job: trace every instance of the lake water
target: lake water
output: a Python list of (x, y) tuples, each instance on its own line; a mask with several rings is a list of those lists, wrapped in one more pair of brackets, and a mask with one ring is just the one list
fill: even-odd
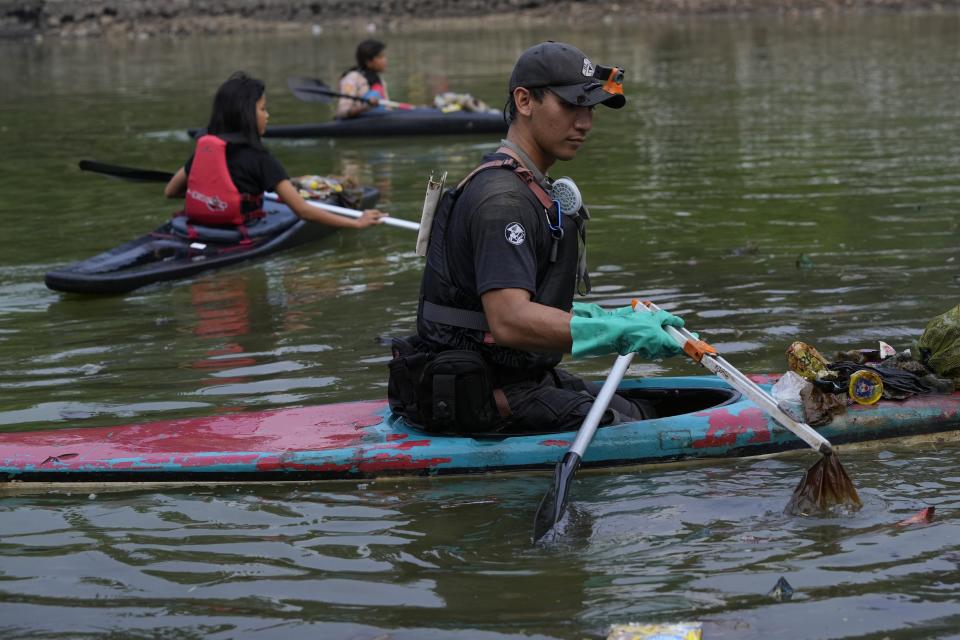
[[(664, 468), (577, 474), (572, 522), (559, 545), (531, 548), (530, 525), (548, 475), (0, 496), (0, 637), (289, 638), (598, 638), (615, 623), (701, 621), (707, 638), (960, 638), (960, 467), (957, 444), (892, 444), (847, 454), (843, 460), (866, 502), (862, 512), (823, 518), (792, 518), (781, 511), (813, 453)], [(425, 103), (435, 90), (467, 91), (500, 107), (512, 62), (526, 46), (547, 38), (572, 41), (601, 63), (626, 67), (629, 105), (619, 112), (598, 109), (592, 136), (576, 160), (551, 170), (575, 178), (593, 214), (589, 240), (594, 302), (612, 305), (645, 296), (681, 315), (744, 372), (783, 372), (785, 347), (800, 339), (826, 353), (886, 343), (908, 349), (930, 319), (960, 302), (960, 100), (960, 15), (948, 13), (824, 18), (715, 18), (387, 34), (390, 88), (394, 98)], [(156, 226), (175, 209), (159, 185), (115, 182), (77, 169), (81, 158), (173, 172), (192, 152), (185, 129), (205, 124), (213, 91), (234, 69), (266, 79), (272, 123), (326, 120), (329, 108), (298, 102), (284, 89), (287, 75), (316, 75), (334, 84), (362, 35), (327, 33), (318, 36), (260, 35), (117, 42), (0, 42), (0, 209), (0, 432), (92, 426), (383, 397), (388, 354), (381, 337), (412, 333), (421, 265), (411, 232), (387, 227), (338, 235), (266, 259), (116, 297), (65, 296), (43, 287), (46, 270), (102, 251)], [(416, 218), (431, 170), (462, 177), (498, 140), (481, 137), (275, 142), (268, 145), (291, 174), (350, 174), (381, 190), (381, 206), (399, 217)], [(696, 374), (701, 369), (678, 359), (633, 365), (635, 375)], [(570, 362), (572, 371), (601, 379), (613, 358)], [(891, 526), (928, 505), (938, 509), (932, 525)], [(788, 602), (766, 595), (782, 575), (796, 591)]]

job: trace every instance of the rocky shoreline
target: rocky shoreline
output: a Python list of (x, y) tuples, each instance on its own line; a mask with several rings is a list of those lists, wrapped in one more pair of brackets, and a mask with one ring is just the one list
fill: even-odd
[(317, 0), (310, 2), (287, 0), (0, 0), (0, 37), (65, 37), (70, 38), (107, 37), (146, 38), (163, 35), (215, 34), (245, 32), (321, 32), (329, 30), (390, 31), (424, 28), (448, 28), (465, 23), (536, 20), (548, 14), (554, 19), (566, 19), (573, 22), (600, 12), (608, 19), (632, 19), (655, 16), (767, 13), (783, 15), (842, 13), (924, 11), (954, 11), (960, 9), (960, 0), (616, 0), (346, 0)]

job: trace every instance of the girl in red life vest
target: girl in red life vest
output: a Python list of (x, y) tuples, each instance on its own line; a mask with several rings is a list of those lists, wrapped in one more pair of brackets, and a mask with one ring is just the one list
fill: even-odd
[(185, 198), (185, 211), (188, 217), (201, 224), (246, 224), (247, 220), (260, 214), (260, 202), (265, 191), (274, 191), (292, 211), (305, 220), (337, 227), (363, 228), (379, 223), (385, 214), (377, 209), (365, 209), (361, 218), (351, 219), (327, 212), (307, 204), (293, 185), (283, 167), (262, 145), (261, 138), (266, 129), (268, 118), (264, 83), (237, 71), (217, 90), (206, 134), (199, 139), (194, 153), (166, 185), (164, 192), (168, 198)]
[(357, 64), (342, 75), (339, 82), (339, 93), (366, 99), (361, 101), (343, 97), (338, 100), (335, 118), (340, 119), (355, 117), (366, 111), (377, 108), (379, 101), (389, 99), (385, 80), (380, 75), (386, 71), (387, 64), (386, 45), (378, 40), (366, 40), (358, 45), (356, 52)]

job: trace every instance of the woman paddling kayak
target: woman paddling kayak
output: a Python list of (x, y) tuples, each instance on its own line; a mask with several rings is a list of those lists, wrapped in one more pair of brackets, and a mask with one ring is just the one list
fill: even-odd
[(184, 214), (193, 222), (206, 225), (234, 225), (245, 235), (247, 223), (264, 216), (261, 208), (264, 192), (273, 191), (296, 215), (305, 220), (335, 227), (362, 228), (379, 223), (386, 214), (376, 209), (366, 209), (361, 217), (355, 219), (347, 218), (310, 206), (301, 196), (282, 166), (262, 144), (261, 137), (266, 130), (268, 118), (264, 82), (237, 71), (217, 90), (206, 134), (198, 139), (195, 152), (167, 183), (164, 192), (167, 198), (185, 198)]
[(360, 42), (355, 53), (357, 65), (347, 70), (341, 77), (339, 83), (339, 92), (348, 96), (354, 96), (359, 99), (343, 97), (338, 100), (335, 118), (340, 119), (352, 118), (372, 109), (383, 109), (379, 105), (379, 101), (389, 99), (386, 83), (382, 76), (387, 67), (386, 44), (373, 39)]

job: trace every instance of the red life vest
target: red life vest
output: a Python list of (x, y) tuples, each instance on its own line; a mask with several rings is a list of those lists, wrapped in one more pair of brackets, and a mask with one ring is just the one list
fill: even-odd
[[(193, 222), (210, 225), (236, 225), (242, 228), (250, 219), (262, 217), (262, 194), (256, 195), (242, 194), (236, 187), (230, 175), (226, 159), (226, 141), (217, 136), (208, 134), (203, 136), (198, 140), (187, 184), (184, 213)], [(255, 202), (255, 211), (244, 213), (243, 202)]]

